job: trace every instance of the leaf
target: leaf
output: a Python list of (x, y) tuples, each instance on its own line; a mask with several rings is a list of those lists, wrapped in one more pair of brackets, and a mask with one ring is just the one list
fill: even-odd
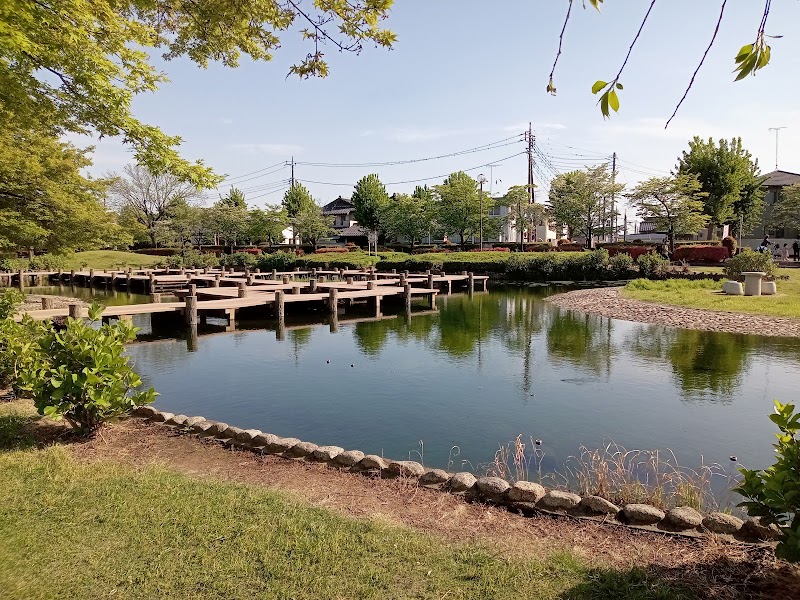
[(608, 93), (604, 93), (600, 101), (601, 112), (605, 118), (609, 118), (609, 106)]
[(599, 92), (601, 90), (607, 85), (607, 82), (600, 80), (598, 80), (593, 84), (592, 89), (592, 93), (595, 94)]
[(623, 90), (623, 85), (620, 83), (616, 83), (616, 88), (619, 90)]
[(608, 103), (611, 108), (617, 113), (620, 105), (618, 97), (615, 90), (611, 90), (608, 96)]
[(735, 61), (738, 63), (742, 62), (746, 58), (750, 55), (754, 48), (753, 44), (749, 44), (742, 47), (737, 55), (736, 54)]

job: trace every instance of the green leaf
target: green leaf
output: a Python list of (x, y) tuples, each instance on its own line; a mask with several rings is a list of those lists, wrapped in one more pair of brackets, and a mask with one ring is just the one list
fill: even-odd
[(617, 113), (620, 105), (618, 97), (615, 90), (611, 90), (608, 96), (608, 103), (611, 108)]
[(735, 61), (738, 63), (742, 62), (753, 50), (754, 48), (753, 44), (749, 44), (742, 47), (737, 55), (736, 54)]
[(623, 90), (623, 85), (620, 83), (616, 83), (616, 88), (619, 90)]
[(600, 102), (601, 112), (605, 118), (609, 117), (609, 105), (608, 92), (602, 95)]
[(598, 80), (593, 84), (592, 89), (592, 93), (595, 94), (602, 90), (607, 84), (607, 82), (600, 80)]

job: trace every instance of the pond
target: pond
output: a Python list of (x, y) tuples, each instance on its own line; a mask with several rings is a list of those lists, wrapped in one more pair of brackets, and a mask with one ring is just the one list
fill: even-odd
[(671, 449), (683, 465), (718, 462), (730, 469), (732, 455), (747, 467), (764, 467), (772, 462), (773, 427), (768, 418), (773, 400), (794, 401), (800, 382), (800, 339), (746, 336), (685, 330), (621, 321), (562, 310), (543, 300), (556, 289), (532, 286), (496, 288), (487, 293), (439, 298), (439, 312), (350, 324), (314, 324), (294, 328), (290, 319), (284, 335), (276, 336), (275, 323), (249, 330), (200, 336), (197, 340), (168, 339), (133, 344), (129, 351), (144, 379), (161, 393), (155, 405), (164, 410), (223, 421), (240, 426), (400, 459), (424, 457), (425, 466), (459, 469), (490, 463), (498, 447), (521, 434), (523, 440), (541, 439), (543, 469), (557, 469), (582, 446), (597, 448), (611, 440), (630, 449)]
[(90, 303), (96, 301), (108, 306), (149, 303), (150, 299), (149, 295), (130, 293), (109, 288), (60, 285), (25, 287), (24, 293), (34, 295), (52, 295), (76, 298)]

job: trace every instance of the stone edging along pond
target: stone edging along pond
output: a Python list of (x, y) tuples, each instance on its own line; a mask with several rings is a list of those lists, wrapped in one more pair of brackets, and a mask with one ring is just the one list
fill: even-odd
[(284, 438), (252, 429), (245, 430), (198, 416), (192, 417), (159, 411), (148, 405), (133, 410), (133, 416), (222, 443), (225, 447), (249, 450), (256, 453), (326, 464), (330, 467), (367, 475), (414, 480), (421, 486), (462, 496), (469, 500), (499, 505), (528, 516), (538, 513), (554, 514), (594, 520), (667, 533), (695, 536), (710, 533), (727, 535), (741, 541), (752, 542), (775, 540), (779, 536), (778, 528), (765, 526), (755, 519), (745, 521), (729, 514), (718, 512), (703, 514), (690, 507), (676, 507), (664, 511), (654, 506), (643, 504), (627, 504), (620, 507), (599, 496), (582, 496), (562, 490), (549, 490), (537, 483), (524, 481), (510, 482), (498, 477), (476, 477), (470, 472), (450, 473), (440, 469), (428, 469), (416, 461), (397, 461), (335, 446), (320, 446), (294, 438)]

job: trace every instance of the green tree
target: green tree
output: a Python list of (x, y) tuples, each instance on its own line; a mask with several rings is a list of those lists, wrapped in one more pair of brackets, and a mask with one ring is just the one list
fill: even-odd
[(589, 167), (582, 171), (573, 171), (560, 174), (552, 180), (548, 200), (549, 212), (557, 225), (567, 227), (570, 237), (577, 235), (586, 237), (587, 248), (592, 246), (594, 236), (604, 236), (613, 232), (613, 220), (616, 215), (611, 198), (612, 194), (618, 194), (624, 189), (624, 185), (614, 183), (607, 163), (596, 167)]
[(380, 225), (380, 209), (390, 201), (384, 185), (380, 181), (377, 174), (370, 174), (360, 179), (356, 185), (352, 197), (352, 201), (355, 206), (355, 217), (357, 222), (363, 227), (370, 231), (377, 231)]
[(297, 31), (311, 51), (288, 71), (302, 78), (328, 75), (328, 66), (318, 45), (326, 40), (342, 51), (360, 52), (363, 42), (374, 42), (377, 46), (390, 47), (396, 39), (393, 33), (380, 27), (394, 1), (390, 0), (333, 0), (300, 6), (297, 1), (259, 0), (244, 3), (228, 0), (209, 2), (176, 2), (169, 0), (8, 0), (0, 10), (0, 105), (13, 112), (21, 128), (41, 127), (55, 135), (68, 132), (118, 136), (133, 149), (137, 162), (158, 175), (167, 171), (200, 187), (211, 187), (220, 181), (202, 162), (191, 163), (181, 158), (175, 148), (182, 141), (134, 118), (131, 107), (135, 95), (152, 92), (167, 78), (150, 63), (150, 55), (159, 54), (168, 60), (186, 57), (205, 69), (212, 60), (229, 67), (238, 66), (242, 53), (251, 60), (268, 61), (281, 45), (281, 38), (287, 30)]
[(481, 212), (480, 207), (480, 195), (477, 182), (464, 172), (455, 172), (444, 180), (443, 184), (434, 186), (434, 191), (437, 197), (437, 221), (446, 234), (459, 236), (461, 249), (463, 250), (467, 239), (479, 230)]
[(435, 206), (430, 194), (424, 194), (423, 198), (398, 193), (394, 198), (381, 207), (379, 214), (381, 226), (388, 236), (395, 238), (401, 238), (413, 247), (431, 232), (434, 227)]
[(709, 225), (713, 228), (730, 222), (738, 230), (740, 221), (744, 224), (742, 233), (751, 231), (760, 221), (764, 207), (758, 163), (742, 145), (741, 138), (735, 138), (729, 141), (721, 139), (717, 145), (711, 137), (706, 141), (696, 136), (689, 143), (689, 150), (682, 153), (677, 165), (677, 174), (688, 175), (696, 175), (702, 186), (702, 191), (707, 194), (704, 200), (704, 211), (709, 217)]
[(198, 197), (199, 190), (192, 184), (181, 181), (178, 177), (169, 173), (154, 174), (143, 166), (126, 165), (123, 176), (115, 176), (109, 191), (112, 203), (120, 213), (136, 221), (144, 227), (152, 245), (156, 247), (157, 226), (170, 219), (178, 206)]
[(667, 231), (670, 252), (674, 251), (675, 235), (695, 234), (705, 226), (709, 217), (703, 213), (703, 199), (707, 194), (701, 191), (701, 184), (695, 175), (677, 175), (669, 177), (654, 177), (640, 183), (626, 196), (640, 217), (653, 220), (658, 231)]
[(324, 216), (321, 209), (318, 205), (314, 204), (309, 206), (304, 207), (292, 220), (294, 228), (301, 238), (304, 243), (310, 243), (316, 248), (317, 244), (320, 239), (334, 234), (336, 230), (332, 228), (333, 218)]
[(525, 185), (511, 186), (505, 195), (498, 200), (498, 205), (509, 207), (509, 213), (505, 220), (513, 224), (518, 235), (521, 250), (523, 246), (523, 232), (528, 231), (535, 231), (536, 227), (547, 219), (548, 215), (547, 207), (542, 204), (531, 203), (530, 198), (529, 186)]
[(293, 234), (293, 239), (292, 244), (296, 243), (298, 232), (295, 225), (295, 220), (298, 215), (306, 209), (317, 206), (308, 190), (301, 183), (294, 183), (285, 193), (282, 203), (284, 208), (289, 216)]
[(772, 206), (768, 220), (770, 227), (782, 227), (796, 229), (800, 229), (800, 183), (787, 187), (781, 190), (778, 202)]
[(114, 215), (107, 211), (100, 200), (108, 185), (108, 180), (98, 180), (85, 177), (79, 172), (91, 163), (86, 155), (88, 151), (80, 150), (54, 136), (35, 129), (18, 129), (7, 119), (0, 116), (0, 248), (16, 248), (41, 249), (56, 252), (62, 250), (96, 247), (118, 239), (122, 231), (115, 223)]
[(284, 230), (290, 225), (290, 220), (287, 212), (282, 206), (268, 206), (263, 209), (255, 209), (250, 212), (250, 223), (248, 234), (253, 240), (266, 241), (269, 245), (274, 245), (282, 243), (284, 239)]
[(249, 214), (243, 193), (236, 188), (232, 188), (225, 197), (221, 197), (214, 205), (210, 214), (212, 225), (219, 242), (224, 240), (232, 251), (240, 240), (245, 237), (249, 226)]

